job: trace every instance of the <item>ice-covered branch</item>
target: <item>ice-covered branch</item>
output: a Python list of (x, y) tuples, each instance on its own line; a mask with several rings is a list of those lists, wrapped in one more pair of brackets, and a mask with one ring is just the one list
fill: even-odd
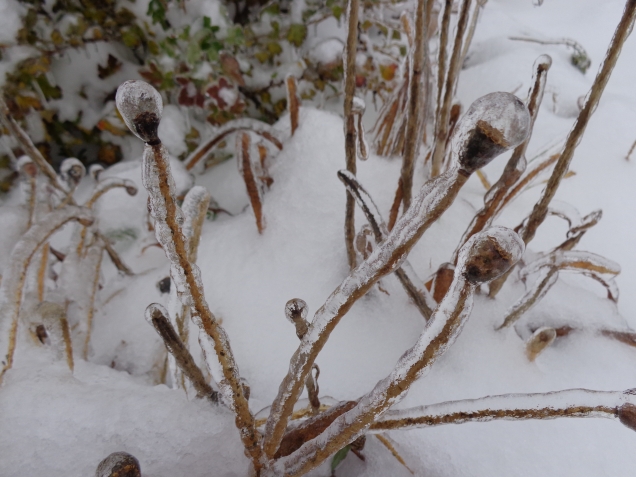
[(262, 234), (265, 228), (265, 220), (263, 215), (262, 198), (262, 186), (259, 182), (259, 177), (263, 177), (263, 173), (259, 173), (260, 167), (260, 160), (251, 156), (250, 151), (251, 142), (250, 137), (247, 133), (242, 132), (237, 135), (236, 140), (237, 159), (239, 172), (243, 178), (255, 218), (256, 223), (259, 234)]
[(523, 255), (524, 245), (519, 236), (508, 228), (494, 227), (476, 235), (467, 242), (460, 252), (457, 271), (450, 289), (434, 313), (415, 345), (404, 353), (388, 376), (377, 383), (374, 389), (358, 400), (356, 406), (335, 419), (319, 437), (307, 442), (295, 452), (277, 461), (272, 467), (272, 475), (279, 473), (292, 477), (302, 475), (317, 466), (332, 454), (364, 434), (369, 427), (392, 406), (400, 402), (416, 380), (429, 371), (434, 362), (451, 346), (459, 335), (471, 312), (474, 291), (480, 285), (500, 275), (513, 265)]
[[(353, 174), (356, 175), (357, 135), (354, 110), (354, 100), (356, 85), (356, 62), (358, 38), (358, 28), (359, 0), (348, 0), (346, 9), (347, 39), (343, 55), (344, 87), (344, 123), (345, 145), (346, 169)], [(357, 264), (354, 242), (356, 233), (355, 228), (355, 199), (347, 190), (346, 197), (344, 229), (345, 233), (345, 242), (349, 266), (353, 270)]]
[(177, 334), (167, 317), (168, 313), (160, 304), (151, 304), (146, 308), (145, 317), (146, 321), (153, 326), (162, 339), (167, 349), (182, 372), (190, 381), (200, 397), (204, 397), (216, 404), (219, 400), (218, 393), (212, 389), (205, 379), (201, 371), (186, 347)]
[(425, 231), (448, 209), (471, 174), (488, 163), (496, 156), (522, 142), (528, 134), (529, 115), (521, 100), (508, 93), (492, 93), (475, 101), (458, 126), (453, 140), (454, 165), (446, 172), (425, 184), (413, 201), (411, 206), (400, 218), (384, 242), (378, 246), (366, 260), (352, 271), (327, 299), (323, 306), (317, 310), (309, 330), (291, 359), (289, 371), (281, 384), (266, 425), (264, 449), (268, 458), (275, 454), (296, 401), (301, 393), (304, 382), (318, 354), (325, 344), (330, 334), (341, 319), (360, 297), (364, 296), (381, 277), (395, 271), (400, 265)]
[(48, 240), (51, 235), (69, 221), (76, 220), (83, 225), (90, 225), (93, 220), (90, 210), (82, 207), (72, 206), (66, 206), (65, 208), (52, 211), (44, 218), (36, 223), (25, 233), (12, 250), (9, 261), (5, 269), (0, 290), (0, 348), (3, 354), (2, 359), (3, 368), (0, 372), (0, 384), (5, 372), (12, 367), (18, 328), (18, 318), (27, 271), (32, 258), (39, 247)]
[(116, 188), (124, 188), (130, 196), (135, 196), (137, 193), (137, 188), (134, 182), (128, 179), (116, 178), (109, 178), (98, 183), (94, 190), (92, 195), (89, 200), (85, 203), (85, 207), (91, 209), (99, 198), (109, 191)]
[(583, 389), (573, 389), (546, 393), (516, 394), (507, 394), (467, 400), (453, 401), (395, 411), (389, 411), (371, 426), (371, 431), (376, 432), (398, 429), (409, 429), (430, 427), (447, 424), (459, 424), (467, 422), (488, 422), (494, 420), (511, 420), (552, 419), (564, 417), (594, 417), (617, 418), (630, 429), (636, 430), (636, 396), (632, 390), (623, 392), (594, 391)]
[(239, 372), (225, 331), (209, 308), (205, 299), (199, 268), (188, 259), (189, 255), (185, 238), (182, 231), (183, 213), (176, 203), (174, 181), (170, 171), (168, 155), (157, 134), (162, 108), (161, 95), (151, 86), (141, 81), (127, 81), (118, 88), (116, 98), (117, 106), (128, 127), (145, 143), (143, 158), (143, 183), (149, 194), (150, 211), (155, 221), (156, 237), (171, 263), (171, 276), (180, 298), (184, 304), (191, 306), (194, 320), (202, 331), (211, 341), (214, 359), (208, 354), (206, 362), (212, 366), (210, 370), (215, 380), (220, 383), (222, 395), (235, 414), (235, 421), (242, 441), (257, 472), (260, 467), (260, 436), (256, 431), (253, 418), (241, 385)]
[[(382, 243), (388, 234), (387, 228), (376, 205), (369, 194), (359, 182), (355, 176), (345, 169), (338, 172), (338, 176), (348, 190), (354, 197), (365, 215), (373, 233), (376, 244)], [(432, 311), (437, 305), (428, 291), (424, 286), (417, 286), (416, 284), (422, 285), (423, 281), (418, 277), (410, 264), (405, 259), (400, 268), (395, 271), (396, 276), (403, 286), (406, 292), (413, 301), (426, 321), (430, 318)]]
[(46, 330), (52, 346), (56, 349), (58, 359), (65, 358), (71, 373), (74, 369), (73, 352), (71, 338), (65, 310), (60, 304), (51, 302), (41, 302), (35, 311), (40, 318)]

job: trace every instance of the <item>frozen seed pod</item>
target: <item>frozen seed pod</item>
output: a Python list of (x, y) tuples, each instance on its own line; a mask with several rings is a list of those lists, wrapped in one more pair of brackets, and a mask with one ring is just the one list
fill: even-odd
[(89, 166), (88, 172), (91, 177), (96, 181), (100, 181), (99, 180), (101, 174), (105, 169), (102, 165), (98, 164), (93, 164)]
[(478, 285), (492, 280), (503, 274), (520, 259), (524, 252), (525, 246), (519, 235), (510, 229), (499, 226), (494, 226), (484, 232), (475, 235), (460, 251), (457, 269), (463, 269), (463, 274), (467, 281), (474, 285)]
[[(630, 403), (626, 403), (619, 407), (618, 412), (618, 417), (621, 423), (630, 429), (636, 431), (636, 405)], [(630, 390), (625, 392), (629, 394), (634, 394), (634, 390)]]
[(306, 320), (308, 312), (307, 304), (303, 299), (295, 298), (288, 301), (285, 306), (285, 317), (296, 326), (296, 333), (300, 340), (302, 339), (308, 330), (308, 324)]
[(157, 132), (161, 117), (163, 106), (162, 99), (158, 91), (148, 83), (138, 80), (125, 81), (117, 90), (116, 97), (116, 105), (124, 120), (129, 129), (138, 137), (145, 142), (151, 144), (159, 142)]
[(17, 161), (16, 165), (16, 169), (22, 174), (29, 177), (33, 178), (37, 176), (38, 170), (37, 165), (33, 162), (31, 158), (23, 154)]
[(534, 361), (541, 352), (542, 352), (553, 343), (557, 336), (557, 332), (554, 328), (548, 327), (541, 327), (535, 331), (526, 344), (526, 355), (530, 361)]
[(70, 189), (75, 189), (79, 183), (83, 178), (86, 174), (86, 170), (84, 165), (76, 158), (67, 158), (61, 163), (60, 168), (60, 174), (62, 178), (66, 183)]
[(469, 174), (485, 166), (494, 158), (507, 150), (515, 147), (524, 141), (530, 132), (531, 118), (527, 108), (520, 99), (512, 94), (504, 92), (494, 92), (481, 97), (472, 104), (457, 126), (451, 142), (452, 153), (457, 159), (461, 168)]
[(140, 465), (138, 460), (133, 456), (125, 452), (116, 452), (111, 454), (99, 463), (96, 472), (95, 477), (141, 477)]

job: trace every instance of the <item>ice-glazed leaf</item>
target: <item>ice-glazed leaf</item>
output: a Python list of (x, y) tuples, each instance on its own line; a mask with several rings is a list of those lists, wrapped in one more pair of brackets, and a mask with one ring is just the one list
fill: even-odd
[(336, 453), (332, 459), (330, 468), (333, 471), (339, 466), (346, 457), (350, 451), (351, 447), (350, 445), (347, 445)]

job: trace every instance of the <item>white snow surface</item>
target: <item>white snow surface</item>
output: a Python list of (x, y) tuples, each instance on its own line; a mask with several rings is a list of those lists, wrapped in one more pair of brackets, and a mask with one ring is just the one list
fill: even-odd
[[(165, 355), (163, 344), (144, 318), (144, 308), (153, 301), (167, 305), (170, 294), (162, 294), (155, 284), (169, 274), (169, 263), (146, 225), (146, 193), (142, 187), (140, 159), (131, 159), (102, 172), (101, 177), (122, 177), (136, 182), (140, 192), (132, 198), (119, 188), (106, 193), (95, 206), (98, 228), (116, 240), (114, 246), (137, 275), (123, 278), (105, 257), (88, 362), (76, 352), (74, 375), (51, 349), (22, 340), (14, 363), (0, 389), (0, 475), (9, 477), (30, 475), (65, 476), (92, 475), (101, 459), (116, 451), (130, 452), (141, 462), (142, 476), (246, 476), (248, 467), (230, 411), (199, 400), (188, 401), (183, 391), (158, 384)], [(630, 38), (571, 164), (576, 175), (563, 181), (556, 198), (577, 208), (581, 216), (603, 208), (603, 219), (588, 232), (576, 249), (592, 252), (618, 263), (622, 270), (616, 279), (622, 293), (617, 306), (607, 298), (600, 284), (562, 272), (548, 294), (512, 328), (496, 333), (506, 311), (527, 290), (515, 273), (495, 300), (476, 294), (472, 313), (456, 342), (410, 390), (399, 409), (497, 394), (543, 392), (573, 388), (618, 391), (636, 387), (636, 349), (595, 333), (600, 326), (618, 330), (636, 326), (636, 255), (632, 249), (636, 239), (635, 159), (623, 159), (636, 136), (636, 37)], [(259, 236), (244, 185), (232, 160), (194, 177), (231, 216), (221, 214), (205, 223), (197, 257), (209, 306), (227, 331), (240, 372), (251, 387), (250, 405), (254, 413), (271, 404), (298, 344), (293, 326), (285, 319), (284, 306), (291, 297), (307, 301), (310, 319), (348, 272), (343, 233), (345, 190), (335, 173), (345, 165), (342, 119), (331, 113), (301, 107), (299, 129), (268, 162), (273, 184), (263, 195), (264, 233)], [(625, 4), (620, 0), (547, 0), (538, 8), (529, 0), (490, 0), (484, 8), (459, 84), (458, 97), (465, 109), (478, 97), (494, 91), (515, 92), (522, 100), (530, 86), (533, 62), (541, 54), (551, 54), (553, 63), (527, 155), (529, 161), (535, 154), (566, 135), (578, 111), (577, 100), (588, 91)], [(449, 477), (531, 476), (628, 477), (636, 472), (636, 433), (609, 419), (563, 419), (546, 421), (471, 423), (388, 433), (414, 475)], [(341, 321), (318, 358), (320, 395), (342, 400), (359, 398), (390, 373), (402, 354), (416, 343), (425, 323), (393, 275), (381, 280), (389, 296), (374, 287)], [(485, 189), (473, 176), (449, 210), (427, 231), (408, 259), (422, 279), (450, 258), (472, 216), (482, 206)], [(359, 163), (357, 176), (387, 219), (400, 171), (400, 162), (370, 155), (368, 162)], [(350, 453), (335, 473), (340, 477), (378, 477), (411, 475), (374, 436), (368, 436), (364, 463)], [(8, 256), (25, 224), (18, 193), (12, 193), (0, 209), (0, 266), (4, 275)], [(583, 328), (557, 340), (532, 363), (526, 359), (524, 337), (545, 324)], [(547, 39), (569, 37), (581, 42), (593, 64), (585, 75), (570, 65), (570, 51), (562, 45), (544, 45), (508, 40), (509, 35)], [(561, 218), (548, 217), (526, 255), (550, 250), (566, 238), (567, 226)], [(495, 223), (512, 228), (528, 215), (542, 188), (538, 186), (521, 195)], [(190, 188), (194, 180), (177, 160), (170, 161), (178, 195)], [(496, 159), (483, 171), (493, 183), (502, 170), (508, 155)], [(172, 153), (178, 153), (178, 128), (163, 135)], [(190, 348), (195, 359), (204, 367), (196, 332), (191, 332)], [(325, 476), (330, 474), (328, 461), (309, 475)], [(84, 193), (93, 180), (87, 176), (77, 189), (76, 197)], [(289, 120), (286, 116), (276, 127), (288, 134)], [(419, 167), (414, 182), (418, 189), (425, 182)], [(357, 229), (366, 222), (359, 208), (356, 212)], [(368, 97), (366, 115), (374, 114)]]

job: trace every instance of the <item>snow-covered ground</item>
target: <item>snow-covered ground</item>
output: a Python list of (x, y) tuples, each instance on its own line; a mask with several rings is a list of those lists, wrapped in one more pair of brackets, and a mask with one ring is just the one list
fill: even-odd
[[(155, 241), (145, 224), (146, 193), (141, 185), (140, 161), (131, 159), (103, 173), (134, 180), (141, 190), (134, 198), (117, 189), (99, 203), (99, 227), (106, 235), (124, 231), (138, 238), (118, 241), (118, 250), (137, 276), (122, 278), (105, 258), (88, 363), (77, 356), (74, 375), (44, 347), (21, 347), (0, 391), (0, 475), (92, 476), (99, 461), (111, 452), (124, 450), (139, 458), (144, 476), (245, 476), (248, 466), (230, 412), (198, 400), (188, 401), (183, 393), (155, 383), (163, 362), (164, 345), (144, 319), (144, 310), (150, 302), (168, 303), (155, 284), (170, 273), (167, 261), (158, 247), (141, 248)], [(572, 388), (623, 390), (636, 387), (636, 349), (593, 333), (600, 325), (617, 330), (636, 325), (636, 256), (633, 252), (636, 210), (635, 163), (624, 158), (636, 137), (636, 38), (631, 37), (626, 46), (570, 168), (577, 173), (563, 182), (555, 199), (573, 204), (583, 215), (600, 208), (604, 217), (576, 247), (617, 261), (623, 269), (617, 280), (622, 293), (617, 307), (596, 282), (564, 273), (546, 297), (511, 329), (495, 331), (506, 310), (526, 289), (514, 275), (495, 300), (477, 295), (473, 312), (458, 341), (415, 386), (400, 407), (514, 392), (540, 392)], [(208, 303), (227, 331), (241, 374), (251, 385), (250, 405), (254, 413), (271, 404), (299, 341), (284, 314), (284, 304), (295, 296), (308, 302), (310, 318), (348, 272), (343, 234), (345, 193), (335, 173), (345, 165), (342, 119), (331, 113), (303, 107), (298, 132), (284, 143), (283, 152), (271, 159), (270, 172), (274, 182), (264, 197), (265, 233), (258, 235), (244, 185), (232, 160), (194, 177), (195, 183), (206, 186), (220, 206), (236, 215), (205, 222), (198, 256)], [(621, 0), (547, 0), (538, 8), (529, 0), (489, 0), (483, 12), (457, 91), (464, 109), (481, 95), (494, 91), (514, 92), (524, 100), (536, 57), (547, 52), (553, 59), (544, 99), (536, 124), (527, 159), (565, 138), (578, 112), (577, 100), (588, 92), (623, 8)], [(410, 469), (421, 476), (632, 476), (636, 469), (636, 433), (608, 419), (562, 419), (547, 421), (473, 423), (388, 433)], [(376, 287), (347, 313), (318, 358), (320, 394), (339, 400), (358, 398), (391, 371), (400, 355), (416, 341), (425, 323), (393, 275), (381, 281), (389, 296)], [(485, 190), (476, 176), (471, 178), (447, 213), (426, 233), (408, 258), (420, 277), (427, 277), (448, 260), (472, 216), (481, 205)], [(358, 165), (358, 176), (387, 218), (400, 170), (400, 161), (374, 157)], [(368, 437), (364, 463), (350, 454), (337, 470), (338, 477), (411, 475), (375, 437)], [(584, 328), (556, 341), (532, 363), (526, 358), (524, 341), (529, 329), (546, 324)], [(509, 40), (510, 35), (550, 40), (566, 37), (580, 42), (593, 62), (585, 75), (571, 65), (568, 47)], [(549, 217), (530, 246), (531, 252), (545, 251), (564, 241), (567, 229), (562, 220)], [(496, 223), (514, 228), (528, 214), (541, 190), (540, 186), (526, 192), (508, 208)], [(5, 258), (18, 237), (5, 222), (17, 228), (17, 192), (0, 209), (2, 249)], [(172, 162), (179, 190), (188, 190), (193, 181), (180, 163)], [(483, 171), (492, 182), (497, 178), (508, 156), (499, 157)], [(328, 476), (329, 462), (309, 475)], [(288, 135), (288, 117), (276, 126)], [(423, 172), (416, 173), (416, 187), (423, 185)], [(358, 210), (357, 225), (365, 223)]]

